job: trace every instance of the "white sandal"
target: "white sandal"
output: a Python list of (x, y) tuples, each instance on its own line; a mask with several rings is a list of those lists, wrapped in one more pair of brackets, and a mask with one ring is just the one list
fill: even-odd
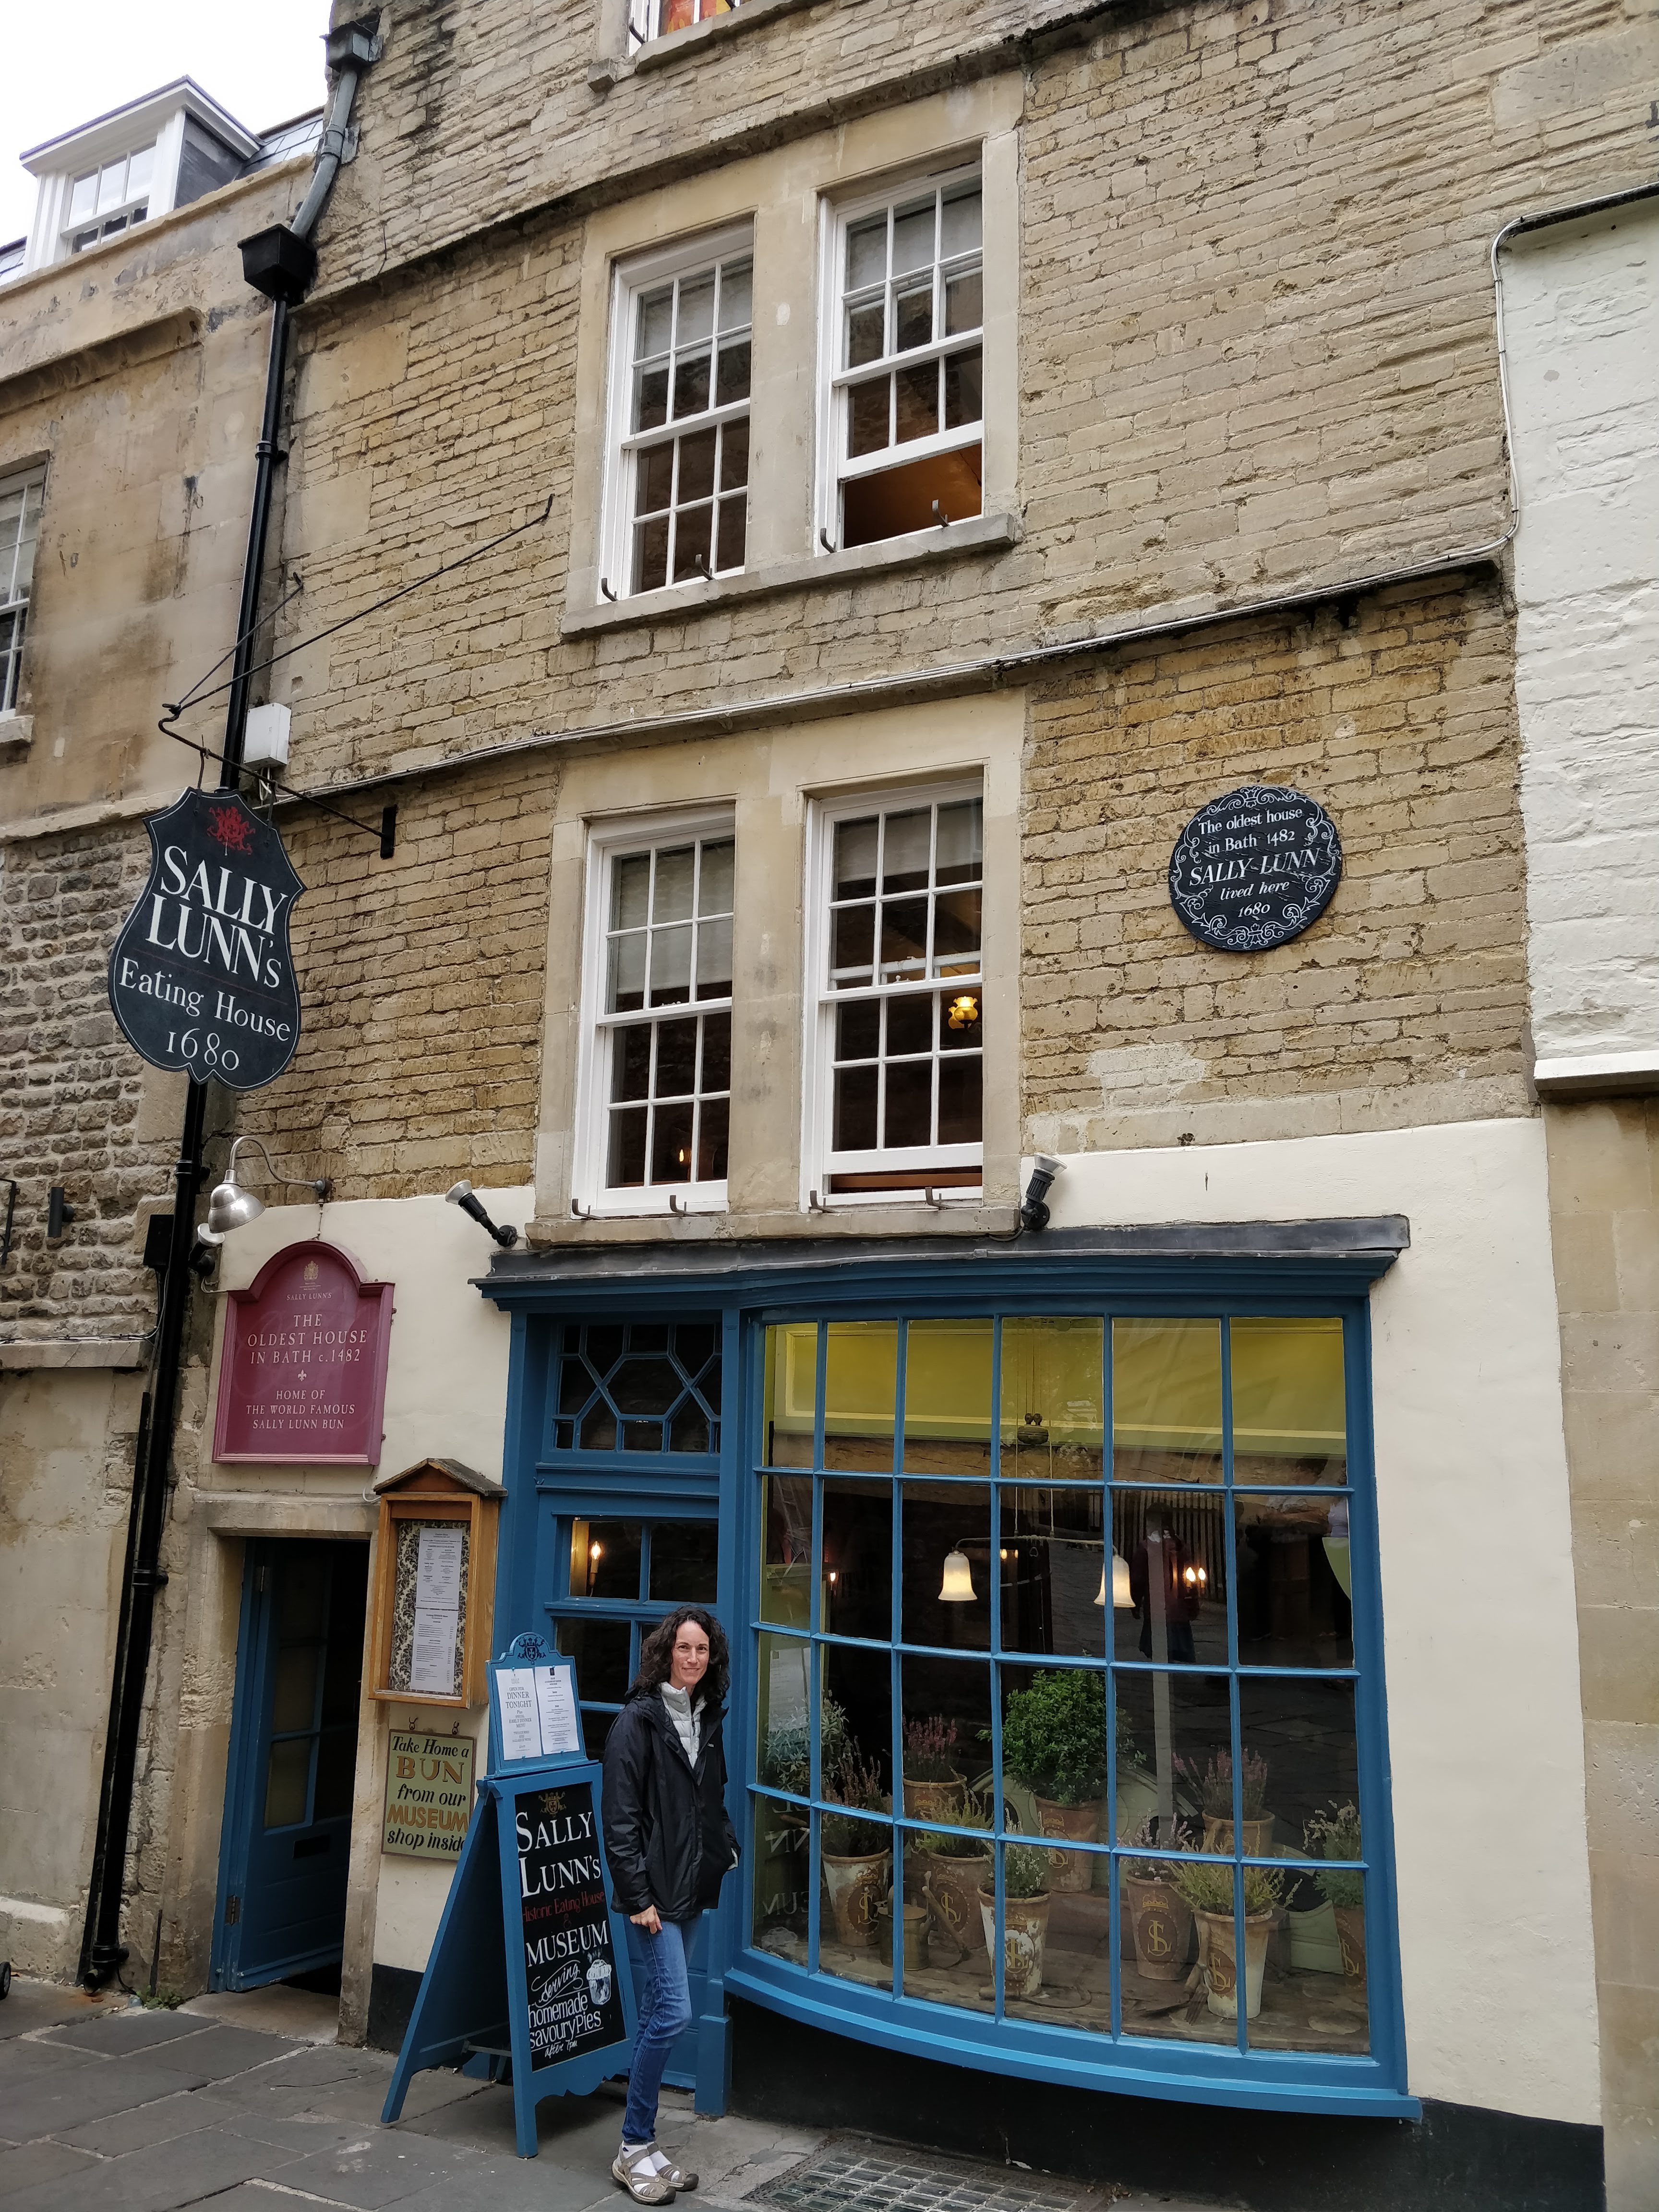
[(659, 2172), (653, 2162), (654, 2146), (622, 2144), (611, 2168), (613, 2179), (638, 2203), (654, 2205), (672, 2203), (676, 2191), (665, 2171)]

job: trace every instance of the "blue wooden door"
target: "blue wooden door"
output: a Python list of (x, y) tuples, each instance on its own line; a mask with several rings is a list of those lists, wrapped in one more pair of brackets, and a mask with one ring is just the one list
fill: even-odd
[(212, 1978), (214, 1986), (243, 1990), (335, 1964), (342, 1958), (366, 1601), (368, 1546), (359, 1543), (275, 1540), (247, 1545)]

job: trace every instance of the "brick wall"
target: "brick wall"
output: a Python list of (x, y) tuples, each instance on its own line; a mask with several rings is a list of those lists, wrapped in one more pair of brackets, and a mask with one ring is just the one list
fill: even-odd
[[(800, 690), (1087, 633), (1134, 614), (1345, 578), (1486, 541), (1507, 519), (1487, 245), (1514, 210), (1634, 180), (1650, 167), (1644, 102), (1629, 89), (1659, 58), (1659, 18), (1633, 21), (1619, 0), (1559, 0), (1540, 10), (1460, 0), (1108, 9), (1024, 45), (1018, 465), (1025, 538), (1003, 553), (766, 597), (562, 642), (558, 622), (572, 560), (568, 508), (575, 448), (574, 325), (582, 215), (601, 179), (610, 198), (817, 127), (830, 115), (910, 98), (929, 78), (896, 76), (897, 33), (907, 67), (939, 46), (1009, 58), (1002, 37), (1073, 9), (822, 0), (598, 96), (586, 84), (582, 20), (547, 3), (503, 14), (463, 1), (391, 10), (386, 57), (365, 81), (363, 143), (324, 240), (325, 297), (307, 315), (292, 471), (309, 629), (555, 501), (546, 527), (296, 661), (299, 759), (319, 775), (432, 757), (534, 731), (723, 703), (738, 691)], [(708, 117), (767, 116), (766, 137), (707, 136)]]
[(507, 771), (481, 767), (453, 780), (402, 793), (396, 859), (382, 864), (371, 841), (311, 811), (283, 822), (289, 853), (308, 890), (295, 907), (291, 934), (302, 994), (302, 1030), (296, 1059), (283, 1079), (242, 1102), (240, 1127), (266, 1137), (285, 1172), (298, 1177), (334, 1176), (338, 1197), (397, 1197), (441, 1189), (459, 1177), (502, 1186), (531, 1180), (539, 1066), (550, 825), (558, 770), (544, 758)]
[[(1362, 600), (1351, 629), (1334, 611), (1297, 624), (1234, 624), (1213, 635), (1119, 655), (1040, 690), (1033, 701), (1026, 767), (1024, 903), (1024, 1097), (1030, 1142), (1043, 1150), (1277, 1136), (1528, 1110), (1522, 837), (1517, 800), (1511, 629), (1491, 578)], [(1328, 808), (1344, 844), (1344, 877), (1331, 907), (1307, 933), (1279, 950), (1242, 958), (1205, 947), (1177, 920), (1167, 894), (1170, 854), (1183, 824), (1209, 799), (1251, 781), (1293, 784)]]
[[(105, 969), (115, 930), (143, 888), (150, 848), (141, 825), (127, 829), (40, 839), (5, 848), (0, 869), (0, 940), (7, 950), (0, 976), (0, 1173), (19, 1178), (12, 1256), (0, 1276), (0, 1334), (9, 1340), (138, 1334), (155, 1321), (154, 1278), (143, 1269), (133, 1216), (146, 1197), (168, 1201), (179, 1120), (166, 1112), (178, 1085), (147, 1086), (145, 1067), (119, 1033), (108, 1008)], [(54, 1182), (64, 1186), (77, 1217), (60, 1242), (47, 1242), (47, 1190)]]

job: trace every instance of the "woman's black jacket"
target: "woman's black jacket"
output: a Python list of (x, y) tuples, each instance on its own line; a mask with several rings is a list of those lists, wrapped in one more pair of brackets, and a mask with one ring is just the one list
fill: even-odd
[(658, 1691), (635, 1686), (610, 1732), (604, 1753), (602, 1819), (614, 1904), (630, 1916), (654, 1905), (664, 1919), (683, 1922), (716, 1905), (723, 1876), (737, 1863), (739, 1845), (725, 1807), (726, 1769), (721, 1734), (723, 1707), (703, 1705), (699, 1753), (694, 1770)]

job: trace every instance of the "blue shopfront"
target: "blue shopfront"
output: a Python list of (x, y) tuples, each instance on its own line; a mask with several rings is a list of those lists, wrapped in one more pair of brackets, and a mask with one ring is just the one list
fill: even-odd
[(738, 2105), (870, 2124), (873, 2081), (957, 2082), (931, 2141), (963, 2141), (964, 2113), (1023, 2097), (1027, 2111), (1123, 2110), (1123, 2097), (1250, 2112), (1411, 2121), (1397, 1958), (1370, 1411), (1368, 1294), (1406, 1242), (1404, 1223), (1388, 1219), (1259, 1227), (1075, 1231), (1017, 1240), (657, 1246), (507, 1255), (483, 1285), (514, 1322), (495, 1638), (548, 1628), (577, 1662), (589, 1748), (598, 1752), (652, 1623), (678, 1601), (709, 1603), (732, 1638), (731, 1802), (746, 1856), (705, 1936), (684, 2070), (705, 2110)]

